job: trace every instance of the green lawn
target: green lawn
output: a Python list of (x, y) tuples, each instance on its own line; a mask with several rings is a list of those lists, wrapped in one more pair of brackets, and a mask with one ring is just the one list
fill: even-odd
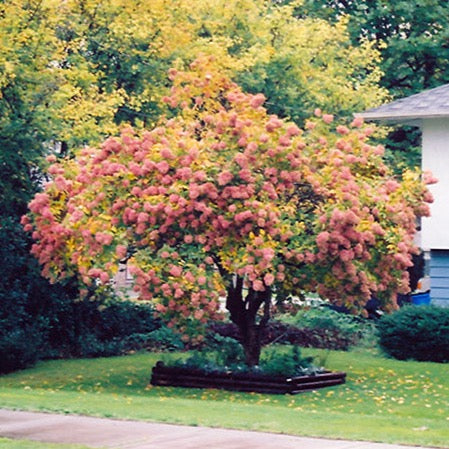
[[(156, 354), (137, 354), (123, 357), (41, 362), (34, 368), (0, 377), (0, 407), (31, 410), (39, 410), (217, 427), (259, 430), (309, 436), (352, 439), (443, 447), (449, 447), (449, 384), (448, 365), (432, 363), (395, 361), (360, 350), (352, 352), (329, 352), (326, 367), (335, 370), (345, 370), (348, 374), (347, 384), (294, 396), (253, 394), (207, 390), (154, 387), (148, 387), (151, 367), (161, 356)], [(318, 355), (324, 357), (328, 352), (317, 350), (303, 350), (304, 355)]]
[(46, 443), (24, 440), (15, 440), (4, 438), (0, 438), (0, 449), (91, 449), (85, 446), (75, 445), (63, 445), (59, 443), (58, 444)]

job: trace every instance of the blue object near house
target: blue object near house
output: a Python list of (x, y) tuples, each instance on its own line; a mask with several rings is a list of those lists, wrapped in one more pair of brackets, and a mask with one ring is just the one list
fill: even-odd
[(430, 170), (438, 180), (437, 184), (432, 185), (428, 188), (433, 194), (434, 202), (431, 206), (431, 217), (424, 217), (421, 224), (422, 230), (417, 243), (426, 252), (428, 263), (427, 269), (430, 277), (430, 295), (416, 296), (412, 302), (419, 304), (430, 302), (435, 305), (449, 307), (449, 83), (438, 87), (410, 96), (355, 115), (364, 119), (390, 123), (405, 124), (419, 127), (422, 132), (422, 170)]
[(431, 291), (427, 292), (414, 294), (411, 295), (411, 303), (414, 305), (429, 305), (431, 301), (430, 292)]

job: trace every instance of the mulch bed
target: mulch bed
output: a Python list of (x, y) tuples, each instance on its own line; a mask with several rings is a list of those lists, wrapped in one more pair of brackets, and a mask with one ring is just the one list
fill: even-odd
[(342, 372), (328, 372), (312, 375), (293, 377), (273, 376), (259, 373), (207, 372), (197, 369), (182, 367), (169, 367), (159, 360), (152, 370), (151, 384), (155, 386), (167, 386), (197, 388), (209, 388), (248, 392), (252, 392), (276, 394), (295, 394), (310, 390), (337, 385), (345, 383), (346, 373)]

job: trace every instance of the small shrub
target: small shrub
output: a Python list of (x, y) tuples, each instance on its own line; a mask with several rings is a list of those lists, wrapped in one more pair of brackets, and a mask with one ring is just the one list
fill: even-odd
[(79, 337), (77, 343), (77, 347), (80, 356), (89, 358), (98, 357), (108, 357), (112, 356), (121, 355), (125, 352), (121, 339), (115, 339), (103, 341), (98, 338), (94, 333), (86, 333)]
[(164, 326), (153, 331), (145, 333), (135, 333), (125, 336), (119, 336), (104, 340), (99, 339), (95, 333), (86, 333), (79, 337), (77, 344), (79, 353), (84, 357), (106, 357), (126, 354), (135, 351), (143, 350), (154, 351), (175, 351), (184, 349), (184, 344), (179, 336), (170, 329)]
[[(117, 298), (112, 295), (109, 297), (99, 298), (95, 300), (86, 299), (81, 301), (68, 303), (66, 308), (60, 308), (50, 322), (50, 329), (47, 336), (48, 345), (58, 357), (63, 356), (92, 357), (120, 355), (131, 350), (143, 349), (142, 337), (134, 338), (135, 348), (132, 344), (132, 335), (146, 335), (159, 328), (161, 324), (154, 317), (154, 310), (151, 304), (143, 303)], [(47, 355), (52, 356), (49, 350)]]
[(267, 328), (264, 336), (265, 344), (278, 343), (298, 345), (302, 347), (310, 347), (326, 349), (341, 350), (347, 350), (356, 343), (351, 337), (341, 332), (337, 329), (321, 327), (298, 327), (278, 321), (272, 321)]
[(389, 315), (383, 317), (378, 323), (379, 335), (379, 342), (382, 349), (388, 354), (398, 359), (403, 360), (412, 359), (420, 361), (449, 362), (449, 309), (433, 306), (407, 306)]
[[(295, 315), (282, 315), (280, 318), (281, 321), (295, 326), (301, 329), (327, 330), (335, 339), (344, 342), (342, 349), (347, 349), (351, 346), (356, 345), (365, 340), (375, 340), (374, 335), (374, 331), (375, 327), (372, 321), (367, 320), (363, 318), (334, 310), (326, 306), (314, 307), (299, 310)], [(328, 349), (337, 349), (335, 346)]]
[[(184, 344), (180, 337), (180, 335), (176, 333), (171, 329), (163, 325), (161, 327), (147, 334), (133, 334), (127, 338), (127, 342), (137, 341), (133, 349), (144, 349), (156, 351), (176, 351), (184, 349)], [(140, 345), (140, 348), (136, 347)]]
[(175, 361), (175, 365), (198, 369), (206, 372), (223, 371), (244, 371), (248, 369), (244, 363), (244, 356), (243, 347), (235, 339), (228, 337), (224, 337), (217, 334), (209, 336), (207, 345), (200, 350), (195, 350), (188, 358)]
[(298, 346), (294, 345), (285, 349), (284, 351), (275, 350), (265, 351), (262, 354), (260, 362), (260, 370), (266, 374), (288, 376), (292, 376), (316, 373), (320, 371), (319, 369), (313, 366), (313, 357), (303, 357)]
[(96, 306), (98, 307), (87, 312), (87, 326), (91, 325), (95, 327), (95, 332), (101, 340), (106, 341), (121, 337), (127, 337), (132, 334), (137, 333), (148, 333), (157, 329), (160, 325), (158, 321), (154, 317), (154, 309), (152, 305), (148, 303), (125, 300), (118, 298), (114, 298), (103, 304), (100, 301)]
[(173, 366), (184, 367), (210, 373), (216, 372), (220, 372), (228, 370), (228, 367), (219, 365), (216, 361), (215, 353), (210, 351), (202, 351), (196, 350), (191, 353), (191, 355), (185, 359), (178, 359), (174, 361), (168, 362)]
[(24, 329), (14, 328), (10, 332), (4, 333), (0, 333), (0, 374), (2, 374), (25, 368), (33, 365), (38, 360), (38, 351), (41, 341), (39, 334), (35, 329), (29, 328)]
[(242, 345), (234, 339), (229, 337), (224, 337), (218, 334), (213, 334), (207, 338), (207, 347), (213, 351), (215, 363), (220, 366), (227, 366), (229, 367), (243, 364), (245, 359)]

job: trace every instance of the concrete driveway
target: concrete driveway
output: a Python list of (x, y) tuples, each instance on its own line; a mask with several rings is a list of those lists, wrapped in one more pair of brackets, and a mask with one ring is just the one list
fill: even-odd
[(367, 442), (308, 438), (257, 432), (182, 426), (145, 422), (107, 419), (82, 416), (16, 411), (0, 409), (0, 436), (15, 439), (21, 439), (45, 442), (80, 444), (94, 448), (135, 449), (321, 449), (419, 449), (416, 447), (383, 444)]

